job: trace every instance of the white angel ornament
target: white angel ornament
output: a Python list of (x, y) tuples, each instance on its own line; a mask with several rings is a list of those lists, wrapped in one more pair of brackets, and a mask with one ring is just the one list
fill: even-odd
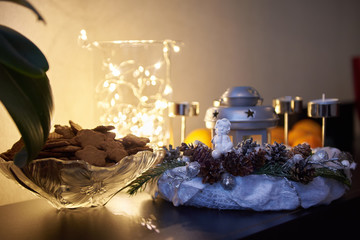
[(233, 144), (228, 134), (229, 133), (231, 124), (229, 120), (225, 118), (217, 120), (217, 121), (215, 125), (215, 135), (212, 140), (213, 146), (214, 144), (214, 149), (212, 152), (212, 157), (216, 159), (220, 157), (221, 155), (231, 151), (233, 147)]

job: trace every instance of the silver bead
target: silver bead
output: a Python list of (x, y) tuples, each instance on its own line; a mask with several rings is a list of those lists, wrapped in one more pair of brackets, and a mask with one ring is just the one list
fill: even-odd
[(221, 176), (221, 178), (220, 183), (222, 187), (226, 190), (232, 190), (236, 185), (236, 180), (234, 176), (228, 173), (223, 173)]
[(197, 162), (190, 162), (186, 167), (186, 176), (190, 178), (193, 178), (197, 176), (200, 171), (200, 164)]

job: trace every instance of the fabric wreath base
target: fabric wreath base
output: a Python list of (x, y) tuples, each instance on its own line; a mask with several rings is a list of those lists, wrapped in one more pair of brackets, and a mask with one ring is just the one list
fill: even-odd
[(288, 180), (287, 178), (264, 175), (250, 175), (243, 177), (235, 177), (236, 182), (235, 185), (231, 190), (227, 190), (218, 182), (214, 184), (203, 184), (200, 177), (189, 178), (185, 167), (178, 167), (167, 171), (161, 176), (158, 182), (158, 190), (161, 197), (177, 206), (183, 205), (216, 209), (251, 209), (257, 211), (265, 211), (292, 210), (300, 207), (305, 208), (323, 204), (329, 204), (334, 200), (339, 198), (345, 193), (346, 189), (345, 185), (333, 179), (322, 177), (316, 177), (311, 182), (306, 185), (298, 182)]

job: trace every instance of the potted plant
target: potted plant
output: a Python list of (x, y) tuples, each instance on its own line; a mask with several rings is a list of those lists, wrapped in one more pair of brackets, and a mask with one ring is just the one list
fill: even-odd
[[(6, 26), (0, 25), (0, 100), (6, 108), (21, 134), (25, 147), (15, 156), (14, 161), (17, 166), (23, 167), (37, 156), (48, 136), (50, 127), (51, 115), (53, 104), (51, 89), (46, 73), (49, 68), (48, 62), (43, 54), (36, 45), (27, 38), (18, 32)], [(1, 0), (15, 3), (23, 6), (33, 11), (37, 16), (39, 20), (45, 23), (45, 21), (35, 8), (27, 0)]]

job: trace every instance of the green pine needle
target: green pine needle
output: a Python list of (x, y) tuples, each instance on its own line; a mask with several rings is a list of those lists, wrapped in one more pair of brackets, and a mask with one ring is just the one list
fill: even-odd
[[(260, 169), (253, 173), (256, 174), (264, 174), (272, 176), (281, 177), (285, 177), (288, 179), (293, 180), (291, 173), (289, 172), (289, 168), (287, 168), (283, 165), (278, 163), (267, 163)], [(332, 170), (324, 167), (322, 168), (316, 168), (315, 171), (315, 177), (319, 176), (327, 178), (331, 178), (336, 180), (344, 184), (349, 187), (351, 187), (351, 183), (342, 170)]]
[(318, 168), (316, 169), (315, 170), (315, 175), (318, 176), (335, 179), (336, 180), (344, 184), (349, 187), (351, 187), (351, 183), (342, 170), (333, 170), (326, 168)]
[(256, 174), (260, 174), (258, 175), (264, 174), (279, 177), (285, 177), (289, 178), (290, 176), (290, 175), (289, 171), (285, 168), (283, 164), (277, 163), (266, 163), (265, 165), (255, 172), (253, 173)]
[(129, 188), (127, 192), (128, 194), (132, 195), (136, 194), (139, 190), (141, 190), (145, 189), (146, 185), (155, 181), (159, 179), (162, 174), (167, 170), (182, 166), (185, 166), (186, 163), (182, 161), (171, 161), (167, 162), (164, 162), (150, 169), (145, 172), (140, 176), (124, 187), (119, 191), (121, 191), (127, 188)]

